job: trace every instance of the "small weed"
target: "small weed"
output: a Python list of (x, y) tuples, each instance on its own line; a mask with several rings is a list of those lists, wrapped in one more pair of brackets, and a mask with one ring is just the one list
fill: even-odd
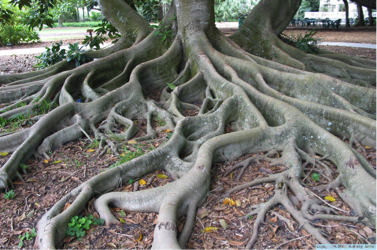
[(20, 164), (20, 167), (24, 170), (28, 169), (30, 167), (28, 165), (24, 164)]
[(317, 31), (313, 30), (309, 32), (305, 32), (305, 35), (303, 36), (300, 34), (296, 37), (292, 35), (290, 36), (283, 34), (280, 35), (281, 39), (286, 43), (290, 45), (294, 46), (303, 51), (307, 53), (316, 54), (318, 54), (319, 50), (317, 44), (320, 39), (318, 38), (314, 38), (315, 34), (316, 35)]
[(174, 90), (176, 87), (176, 85), (170, 83), (166, 83), (171, 90)]
[(253, 217), (251, 214), (249, 217), (248, 215), (248, 219), (251, 219), (249, 220), (253, 219)]
[(167, 125), (165, 124), (167, 123), (160, 118), (158, 116), (156, 119), (155, 117), (156, 125), (159, 127)]
[(127, 183), (132, 185), (135, 181), (136, 180), (131, 179), (128, 181), (129, 182)]
[(168, 133), (166, 137), (167, 138), (172, 138), (170, 137), (174, 134), (172, 133)]
[(131, 160), (143, 155), (144, 153), (141, 149), (137, 147), (135, 152), (127, 149), (129, 148), (125, 147), (123, 148), (124, 153), (120, 154), (119, 160), (108, 168), (110, 169), (125, 163)]
[(0, 128), (4, 128), (8, 123), (8, 122), (5, 118), (1, 117), (0, 118)]
[(120, 216), (125, 217), (127, 215), (122, 209), (119, 213)]
[(92, 215), (90, 213), (87, 217), (77, 216), (72, 217), (70, 223), (68, 223), (68, 227), (66, 231), (66, 235), (73, 237), (75, 236), (79, 239), (85, 236), (86, 232), (86, 230), (90, 229), (91, 225), (103, 225), (105, 220), (96, 218)]
[(75, 166), (78, 168), (79, 168), (84, 165), (84, 162), (81, 162), (76, 159), (74, 159)]
[(3, 197), (6, 199), (14, 199), (15, 195), (14, 190), (9, 190), (9, 191), (5, 193)]
[(311, 177), (313, 180), (315, 182), (320, 180), (320, 174), (316, 173), (313, 173), (311, 176)]
[(94, 140), (86, 147), (93, 149), (94, 148), (98, 148), (100, 146), (100, 142), (98, 140)]
[(36, 237), (37, 234), (34, 227), (29, 234), (29, 232), (27, 232), (24, 234), (19, 235), (20, 243), (19, 241), (18, 247), (22, 248), (24, 244), (23, 241), (26, 240), (30, 240)]

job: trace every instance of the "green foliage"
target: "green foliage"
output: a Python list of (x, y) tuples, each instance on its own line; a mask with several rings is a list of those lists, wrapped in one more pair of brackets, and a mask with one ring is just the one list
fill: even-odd
[(35, 115), (36, 114), (45, 114), (49, 112), (52, 109), (58, 106), (57, 105), (57, 104), (53, 102), (48, 102), (47, 100), (43, 99), (38, 99), (38, 98), (34, 101), (36, 102), (40, 102), (37, 107), (34, 108)]
[(133, 184), (135, 181), (136, 180), (130, 179), (128, 182), (128, 184)]
[[(159, 127), (165, 126), (166, 124), (167, 123), (160, 118), (158, 117), (154, 120), (156, 121), (156, 125)], [(153, 149), (153, 145), (151, 145), (152, 147)]]
[(83, 63), (88, 62), (91, 60), (90, 57), (85, 54), (86, 52), (87, 51), (81, 49), (85, 46), (83, 46), (79, 47), (77, 42), (73, 44), (69, 44), (68, 51), (66, 55), (67, 57), (67, 62), (74, 61), (76, 66), (77, 67), (78, 67)]
[(77, 67), (86, 62), (91, 60), (85, 53), (87, 52), (84, 50), (82, 50), (83, 46), (79, 47), (77, 43), (68, 45), (68, 50), (61, 49), (62, 41), (59, 43), (54, 43), (50, 48), (46, 47), (46, 52), (45, 52), (38, 56), (34, 56), (38, 59), (36, 66), (39, 70), (49, 66), (57, 63), (63, 60), (63, 59), (67, 59), (67, 62), (74, 61), (76, 66)]
[(89, 46), (92, 50), (93, 48), (98, 49), (100, 49), (100, 44), (103, 44), (107, 39), (106, 34), (112, 41), (113, 39), (112, 43), (116, 43), (120, 38), (121, 36), (117, 29), (106, 20), (102, 18), (102, 20), (96, 27), (98, 28), (94, 30), (95, 35), (93, 36), (86, 36), (83, 42), (82, 42), (85, 46)]
[(98, 12), (91, 12), (90, 19), (95, 22), (96, 21), (100, 20), (102, 18), (102, 14)]
[(241, 17), (245, 17), (254, 7), (259, 1), (257, 0), (218, 0), (217, 2), (216, 0), (215, 11), (216, 21), (237, 21), (237, 19)]
[(119, 159), (118, 161), (109, 167), (109, 169), (110, 169), (125, 163), (140, 156), (144, 155), (144, 152), (138, 147), (136, 147), (136, 151), (132, 151), (127, 148), (127, 146), (125, 146), (122, 151), (124, 152), (121, 155), (120, 153)]
[(4, 119), (6, 118), (0, 117), (0, 128), (4, 128), (8, 123), (8, 120)]
[(320, 180), (320, 174), (316, 173), (313, 173), (311, 177), (313, 180), (315, 182)]
[(100, 146), (100, 142), (98, 140), (94, 140), (86, 147), (93, 149), (94, 148), (98, 148)]
[(169, 37), (173, 36), (172, 31), (173, 30), (168, 30), (166, 29), (170, 27), (168, 25), (164, 26), (162, 21), (160, 24), (161, 25), (151, 25), (149, 26), (156, 29), (156, 32), (153, 34), (156, 36), (162, 36), (162, 41), (164, 41)]
[(24, 244), (23, 241), (26, 240), (30, 240), (36, 237), (37, 235), (36, 230), (35, 232), (35, 228), (33, 228), (30, 233), (28, 232), (27, 232), (24, 234), (19, 235), (19, 239), (20, 239), (18, 246), (18, 247), (22, 248)]
[(57, 63), (61, 61), (66, 58), (66, 50), (64, 49), (60, 49), (60, 48), (62, 44), (62, 40), (59, 44), (59, 42), (53, 44), (49, 47), (45, 47), (46, 51), (41, 54), (42, 55), (36, 56), (35, 57), (40, 60), (38, 60), (36, 65), (35, 65), (38, 69), (42, 69), (49, 66)]
[(24, 170), (28, 169), (30, 167), (28, 165), (24, 164), (20, 164), (20, 167)]
[(1, 27), (0, 28), (0, 45), (3, 46), (9, 44), (13, 45), (18, 44), (24, 42), (24, 43), (33, 42), (40, 42), (40, 39), (38, 33), (25, 27), (18, 25), (6, 25)]
[(73, 237), (75, 236), (79, 239), (85, 236), (86, 232), (86, 230), (90, 230), (91, 225), (102, 225), (104, 224), (104, 220), (95, 218), (93, 215), (89, 214), (88, 216), (84, 217), (80, 216), (76, 216), (72, 217), (70, 223), (68, 223), (68, 227), (66, 231), (66, 235)]
[(174, 90), (176, 87), (176, 85), (169, 83), (167, 83), (168, 87), (172, 90)]
[(314, 38), (315, 34), (316, 35), (317, 31), (313, 30), (309, 32), (306, 31), (304, 36), (303, 37), (300, 33), (296, 38), (294, 35), (289, 36), (282, 33), (280, 37), (284, 42), (290, 45), (294, 46), (303, 51), (307, 53), (316, 54), (319, 52), (319, 48), (318, 48), (317, 44), (320, 39), (318, 38)]
[(10, 190), (4, 194), (3, 198), (8, 199), (14, 199), (15, 195), (14, 190)]

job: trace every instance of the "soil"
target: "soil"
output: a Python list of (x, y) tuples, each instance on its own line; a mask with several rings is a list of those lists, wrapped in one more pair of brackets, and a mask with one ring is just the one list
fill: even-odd
[[(21, 174), (23, 180), (14, 180), (14, 199), (5, 199), (2, 192), (0, 199), (0, 248), (17, 248), (24, 237), (22, 248), (33, 248), (34, 238), (29, 234), (34, 228), (38, 230), (37, 223), (44, 213), (48, 210), (68, 192), (95, 175), (110, 168), (120, 161), (127, 160), (156, 148), (168, 141), (172, 130), (159, 131), (158, 138), (150, 143), (136, 143), (132, 141), (125, 145), (124, 150), (120, 155), (114, 155), (107, 151), (101, 156), (98, 146), (92, 138), (85, 138), (67, 144), (51, 152), (50, 159), (30, 158), (24, 167), (27, 174)], [(244, 249), (250, 238), (255, 217), (251, 216), (241, 219), (241, 217), (250, 213), (250, 205), (265, 202), (274, 192), (274, 186), (267, 183), (233, 193), (230, 198), (232, 202), (225, 204), (218, 199), (228, 190), (237, 185), (284, 170), (285, 166), (272, 166), (263, 161), (252, 163), (246, 169), (240, 181), (235, 180), (241, 170), (235, 170), (228, 175), (224, 175), (232, 166), (253, 155), (246, 155), (233, 162), (214, 163), (212, 168), (211, 191), (206, 203), (199, 207), (196, 219), (196, 224), (187, 247), (198, 249), (222, 249), (227, 248)], [(92, 226), (81, 239), (67, 236), (57, 248), (68, 249), (101, 249), (134, 248), (143, 249), (150, 248), (153, 238), (154, 227), (159, 216), (154, 213), (138, 213), (112, 208), (114, 214), (122, 224), (108, 227), (104, 226)], [(295, 222), (291, 214), (287, 212), (283, 206), (277, 206), (268, 213), (260, 229), (255, 249), (313, 249), (318, 242)], [(317, 220), (312, 223), (327, 236), (331, 243), (344, 244), (376, 244), (376, 230), (360, 223), (355, 223)], [(118, 189), (118, 191), (133, 191), (151, 188), (169, 183), (173, 180), (164, 171), (156, 171)], [(33, 57), (29, 56), (17, 56), (1, 57), (1, 72), (7, 73), (20, 71), (31, 66)], [(338, 214), (347, 215), (354, 213), (341, 199), (335, 190), (316, 192), (319, 197), (331, 196), (336, 199), (330, 205), (342, 210)], [(308, 189), (330, 182), (320, 174), (319, 180), (312, 177), (312, 173), (306, 171), (306, 178), (302, 178)], [(0, 133), (11, 130), (24, 129), (34, 123), (30, 118), (22, 122), (10, 124), (0, 129)], [(357, 148), (368, 160), (372, 166), (376, 167), (376, 152), (369, 147)], [(86, 216), (91, 214), (98, 218), (91, 201), (81, 215)], [(146, 121), (138, 119), (137, 124), (141, 131), (136, 137), (142, 136), (146, 129)], [(186, 218), (182, 217), (178, 219), (178, 232), (182, 230)], [(4, 164), (11, 154), (0, 156), (0, 165)], [(329, 161), (323, 159), (323, 163), (335, 171), (336, 167)], [(154, 92), (149, 94), (149, 98), (156, 99), (162, 93)], [(160, 121), (155, 120), (154, 127), (163, 126)], [(196, 115), (195, 111), (187, 110), (186, 115)], [(375, 36), (375, 32), (367, 32), (367, 36)], [(296, 207), (300, 210), (300, 205), (292, 198)], [(230, 133), (231, 129), (227, 127), (225, 132)]]

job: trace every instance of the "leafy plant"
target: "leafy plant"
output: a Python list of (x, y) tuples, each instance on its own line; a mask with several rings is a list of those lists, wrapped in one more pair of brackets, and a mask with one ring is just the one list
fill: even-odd
[(156, 36), (162, 36), (162, 41), (164, 41), (169, 37), (173, 36), (172, 31), (173, 30), (165, 30), (169, 27), (168, 25), (164, 26), (162, 21), (160, 24), (161, 25), (151, 25), (149, 26), (156, 29), (156, 32), (153, 34)]
[(172, 90), (174, 90), (176, 87), (176, 85), (169, 83), (167, 83), (167, 86)]
[(93, 215), (89, 214), (88, 216), (84, 217), (80, 216), (76, 216), (72, 217), (70, 223), (68, 223), (68, 227), (66, 231), (66, 235), (73, 237), (75, 236), (79, 239), (85, 236), (86, 232), (86, 230), (90, 229), (91, 225), (102, 225), (104, 224), (104, 220), (95, 218)]
[(128, 184), (133, 184), (135, 181), (136, 180), (130, 179), (128, 182)]
[(30, 240), (36, 237), (37, 234), (34, 227), (29, 234), (29, 232), (27, 232), (24, 234), (19, 235), (20, 243), (19, 241), (18, 247), (22, 248), (24, 244), (23, 241), (26, 240)]
[(3, 197), (6, 199), (14, 199), (15, 195), (14, 190), (9, 190), (9, 191), (5, 193)]
[(109, 169), (113, 168), (129, 161), (143, 155), (144, 153), (141, 149), (137, 147), (136, 151), (132, 151), (130, 150), (126, 147), (124, 147), (123, 152), (125, 153), (120, 154), (119, 160), (114, 164), (109, 167)]
[(0, 118), (0, 128), (4, 128), (8, 123), (8, 122), (5, 118), (1, 117)]
[(85, 46), (89, 46), (92, 50), (93, 48), (98, 49), (100, 49), (100, 44), (102, 44), (107, 40), (106, 35), (112, 40), (113, 40), (112, 43), (116, 43), (120, 38), (121, 36), (117, 29), (112, 25), (105, 19), (102, 19), (100, 23), (95, 27), (97, 27), (94, 31), (95, 35), (93, 36), (86, 36), (83, 42), (81, 43), (85, 45)]
[(57, 63), (61, 61), (66, 58), (66, 50), (64, 49), (60, 49), (61, 45), (62, 45), (62, 41), (53, 44), (49, 47), (45, 47), (46, 51), (41, 54), (42, 55), (36, 56), (34, 57), (38, 59), (36, 66), (39, 69), (37, 70), (42, 69), (49, 66)]
[(311, 177), (315, 183), (315, 181), (318, 181), (320, 180), (320, 174), (316, 173), (313, 173)]
[(83, 46), (79, 47), (78, 43), (73, 43), (75, 44), (69, 44), (69, 49), (66, 56), (67, 56), (67, 62), (74, 61), (75, 61), (76, 68), (77, 67), (78, 67), (83, 63), (87, 62), (91, 60), (90, 57), (85, 54), (86, 52), (87, 51), (81, 49), (85, 46)]
[(4, 46), (9, 44), (14, 45), (18, 44), (22, 42), (40, 42), (40, 39), (38, 33), (25, 27), (17, 25), (16, 26), (10, 25), (6, 25), (2, 27), (0, 27), (0, 46)]
[(98, 140), (93, 140), (87, 147), (92, 149), (95, 148), (99, 147), (100, 143)]
[(313, 30), (309, 32), (306, 31), (304, 37), (300, 34), (296, 37), (292, 35), (290, 36), (283, 34), (280, 35), (281, 39), (286, 43), (296, 47), (297, 48), (307, 53), (316, 54), (318, 54), (319, 50), (317, 44), (320, 39), (318, 38), (314, 38), (315, 34), (316, 35), (317, 31)]

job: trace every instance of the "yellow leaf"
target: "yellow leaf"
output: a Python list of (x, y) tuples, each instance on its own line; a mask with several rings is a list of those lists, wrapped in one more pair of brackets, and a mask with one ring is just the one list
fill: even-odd
[(137, 242), (142, 240), (142, 234), (140, 230), (139, 231), (139, 238), (136, 240)]
[(227, 223), (224, 219), (220, 219), (219, 221), (222, 227), (226, 230), (228, 228), (228, 224)]
[(164, 131), (165, 133), (169, 133), (173, 130), (169, 129), (165, 129)]
[(147, 182), (143, 179), (142, 178), (139, 182), (139, 184), (143, 186), (144, 184), (145, 186)]
[(366, 146), (365, 147), (366, 149), (370, 149), (372, 147)]
[(10, 153), (6, 152), (0, 152), (0, 155), (4, 157), (8, 155)]
[(63, 161), (60, 160), (52, 162), (52, 164), (56, 164), (61, 162)]
[(136, 144), (137, 143), (136, 140), (132, 140), (128, 141), (128, 144)]
[(124, 224), (126, 223), (124, 219), (123, 218), (119, 218), (119, 221)]
[(215, 232), (213, 231), (217, 230), (219, 229), (217, 227), (206, 227), (205, 230), (206, 233), (211, 232)]
[(121, 154), (119, 155), (123, 157), (126, 155), (123, 153)]
[(235, 201), (231, 199), (229, 203), (231, 207), (232, 206), (236, 206), (236, 202)]
[(87, 152), (94, 152), (96, 150), (92, 149), (88, 149)]
[(229, 203), (231, 199), (229, 198), (225, 198), (223, 201), (224, 206), (225, 205), (229, 204)]
[(169, 177), (167, 175), (159, 174), (156, 176), (159, 178), (167, 179)]
[(50, 162), (46, 159), (44, 161), (44, 163), (48, 164), (46, 163)]
[(332, 202), (337, 200), (333, 197), (331, 196), (327, 196), (323, 198), (325, 199)]
[(233, 171), (230, 175), (230, 178), (233, 179)]
[(241, 206), (241, 202), (238, 198), (235, 202), (236, 202), (236, 206), (238, 207)]

